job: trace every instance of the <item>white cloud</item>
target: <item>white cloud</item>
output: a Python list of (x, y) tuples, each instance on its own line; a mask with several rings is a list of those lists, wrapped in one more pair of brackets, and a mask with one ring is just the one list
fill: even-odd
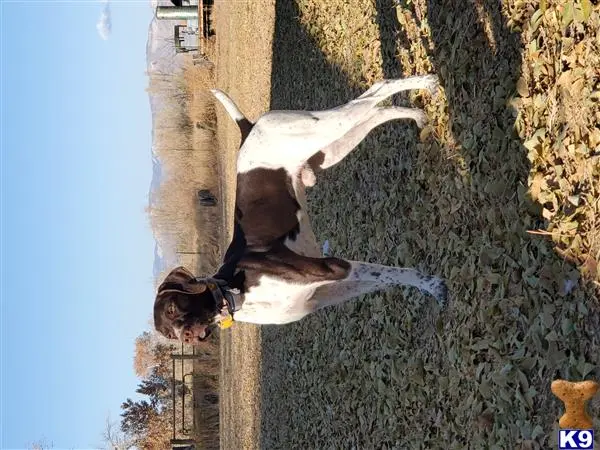
[(102, 39), (107, 40), (111, 34), (112, 26), (111, 13), (110, 6), (108, 1), (104, 2), (104, 6), (101, 14), (96, 25), (99, 34)]

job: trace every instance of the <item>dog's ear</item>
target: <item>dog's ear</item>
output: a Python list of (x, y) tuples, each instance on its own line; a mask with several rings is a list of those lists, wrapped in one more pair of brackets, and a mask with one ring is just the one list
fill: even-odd
[(172, 270), (158, 288), (157, 297), (170, 292), (178, 292), (186, 294), (200, 294), (206, 290), (206, 284), (201, 282), (197, 282), (193, 274), (184, 267), (180, 266)]

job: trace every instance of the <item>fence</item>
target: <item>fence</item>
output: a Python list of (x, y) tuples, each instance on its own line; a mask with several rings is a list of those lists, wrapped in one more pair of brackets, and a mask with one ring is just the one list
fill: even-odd
[[(196, 425), (195, 415), (193, 409), (195, 406), (195, 401), (193, 391), (193, 367), (188, 367), (186, 373), (186, 367), (185, 362), (199, 359), (203, 356), (198, 354), (193, 346), (190, 353), (186, 353), (186, 347), (182, 342), (180, 353), (175, 353), (171, 354), (172, 364), (172, 431), (171, 448), (180, 450), (189, 449), (194, 449), (196, 443), (194, 439), (190, 437), (194, 432)], [(178, 361), (180, 364), (181, 390), (180, 394), (181, 400), (181, 421), (179, 431), (177, 427), (178, 420), (177, 415), (177, 385), (178, 387), (177, 366)], [(189, 424), (186, 421), (186, 396), (189, 396), (190, 402), (192, 409), (191, 414), (192, 418), (191, 424), (191, 428), (188, 428)]]

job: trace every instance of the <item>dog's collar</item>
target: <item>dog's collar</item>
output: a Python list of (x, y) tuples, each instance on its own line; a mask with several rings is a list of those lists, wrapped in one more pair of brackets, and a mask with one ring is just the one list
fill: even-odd
[[(196, 281), (205, 283), (211, 293), (217, 304), (221, 306), (220, 320), (218, 322), (218, 326), (222, 329), (230, 328), (233, 324), (234, 319), (233, 317), (235, 312), (241, 309), (240, 289), (229, 287), (226, 281), (215, 278), (196, 278)], [(226, 314), (222, 313), (226, 310)]]

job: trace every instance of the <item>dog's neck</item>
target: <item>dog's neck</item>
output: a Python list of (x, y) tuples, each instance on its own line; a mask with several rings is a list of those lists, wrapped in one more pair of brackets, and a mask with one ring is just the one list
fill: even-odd
[(214, 319), (217, 321), (232, 315), (241, 308), (243, 301), (243, 273), (237, 275), (230, 281), (215, 277), (207, 278), (196, 277), (196, 282), (201, 282), (207, 285), (210, 292), (216, 302), (218, 312)]
[(234, 223), (234, 227), (233, 238), (227, 250), (223, 260), (223, 263), (213, 278), (223, 280), (234, 287), (239, 287), (235, 285), (236, 271), (238, 263), (243, 257), (247, 250), (247, 243), (241, 226), (237, 220)]
[(234, 314), (241, 309), (243, 301), (243, 295), (240, 289), (230, 286), (226, 281), (213, 278), (217, 286), (213, 295), (219, 298), (220, 304), (219, 309), (214, 318), (214, 322), (222, 329), (225, 329), (231, 327), (234, 321)]
[(221, 315), (229, 313), (231, 315), (242, 307), (243, 301), (245, 274), (237, 269), (237, 265), (247, 251), (247, 243), (241, 226), (237, 220), (234, 220), (234, 227), (233, 238), (226, 252), (223, 263), (217, 272), (212, 278), (217, 280), (222, 293), (225, 300)]
[(225, 301), (223, 307), (226, 308), (227, 312), (232, 315), (240, 309), (241, 309), (243, 302), (243, 297), (242, 292), (240, 288), (231, 286), (223, 281), (224, 284), (219, 285)]

